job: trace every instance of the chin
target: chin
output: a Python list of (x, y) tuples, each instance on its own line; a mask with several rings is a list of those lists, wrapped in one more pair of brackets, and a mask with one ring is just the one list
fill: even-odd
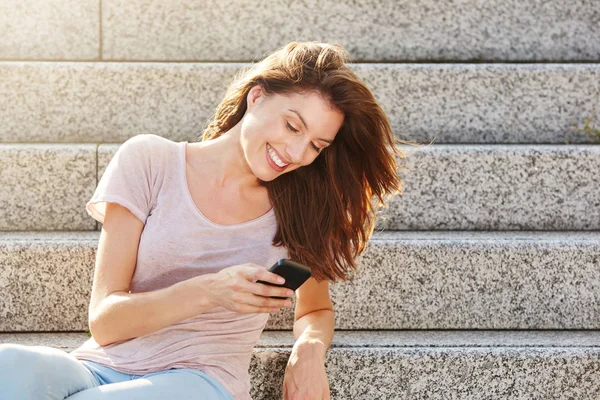
[[(278, 173), (275, 175), (268, 176), (266, 179), (262, 179), (262, 181), (267, 182), (275, 180), (279, 177), (287, 173), (289, 171), (283, 171), (285, 172)], [(260, 177), (259, 180), (261, 180)]]
[[(277, 173), (276, 171), (270, 170), (272, 171), (267, 171), (267, 173), (254, 173), (255, 176), (259, 182), (260, 183), (272, 181), (276, 179), (280, 176), (287, 171), (281, 172), (283, 173)], [(266, 167), (270, 169), (269, 165)], [(271, 173), (268, 172), (273, 172)]]

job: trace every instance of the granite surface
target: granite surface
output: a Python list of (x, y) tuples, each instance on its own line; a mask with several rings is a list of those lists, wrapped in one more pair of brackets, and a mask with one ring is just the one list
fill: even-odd
[[(335, 312), (336, 329), (600, 329), (600, 233), (596, 232), (458, 232), (386, 232), (374, 235), (365, 252), (357, 259), (358, 269), (348, 281), (329, 284)], [(88, 330), (87, 317), (99, 232), (62, 233), (58, 232), (1, 232), (0, 238), (0, 300), (0, 332)], [(270, 316), (266, 329), (293, 329), (293, 309), (285, 309)]]
[(600, 146), (596, 145), (434, 145), (419, 147), (406, 147), (406, 159), (402, 159), (399, 175), (403, 181), (403, 194), (395, 196), (378, 219), (377, 229), (400, 230), (483, 230), (487, 231), (510, 230), (600, 230)]
[[(524, 399), (596, 399), (600, 389), (600, 347), (582, 349), (562, 348), (543, 349), (535, 348), (518, 349), (512, 348), (419, 348), (401, 349), (379, 348), (355, 349), (330, 349), (324, 362), (332, 399)], [(280, 399), (286, 365), (291, 351), (282, 349), (256, 350), (250, 366), (252, 388), (251, 395), (253, 399)]]
[[(0, 60), (97, 60), (101, 58), (100, 32), (100, 14), (101, 0), (1, 0), (0, 5)], [(3, 82), (0, 78), (0, 87)]]
[(292, 2), (287, 0), (270, 0), (266, 6), (249, 0), (232, 0), (225, 2), (214, 0), (160, 1), (144, 0), (3, 0), (0, 4), (0, 59), (135, 61), (250, 61), (261, 57), (292, 41), (317, 40), (335, 41), (345, 46), (356, 60), (386, 62), (439, 61), (530, 61), (597, 61), (600, 57), (600, 4), (595, 0), (582, 0), (566, 3), (560, 0), (533, 1), (505, 0), (468, 0), (449, 2), (397, 0), (393, 1), (374, 0), (355, 2), (329, 0)]
[(143, 0), (104, 0), (102, 4), (103, 58), (107, 60), (180, 60), (237, 61), (258, 58), (293, 40), (332, 40), (341, 43), (359, 60), (392, 61), (433, 60), (437, 61), (458, 60), (512, 60), (583, 60), (594, 61), (600, 59), (600, 6), (596, 0), (580, 0), (568, 3), (558, 0), (533, 1), (507, 0), (466, 0), (449, 2), (400, 0), (390, 1), (377, 0), (357, 1), (316, 0), (302, 1), (275, 0), (258, 4), (251, 0), (235, 0), (224, 2), (213, 0), (174, 2)]
[[(456, 332), (434, 331), (411, 332), (399, 331), (380, 331), (336, 332), (332, 344), (327, 353), (324, 364), (332, 399), (498, 399), (545, 399), (558, 398), (595, 399), (600, 389), (600, 331), (564, 331), (554, 332), (476, 331)], [(269, 344), (273, 347), (255, 346), (250, 364), (251, 394), (253, 399), (280, 399), (286, 365), (291, 353), (291, 332), (263, 332), (260, 344)], [(0, 334), (0, 343), (51, 346), (67, 352), (87, 339), (86, 333)]]
[(96, 229), (97, 223), (86, 213), (85, 203), (92, 197), (97, 185), (97, 146), (92, 144), (1, 144), (0, 149), (0, 210), (0, 231), (48, 231)]
[[(385, 113), (396, 136), (404, 140), (422, 143), (535, 143), (539, 144), (598, 143), (600, 137), (584, 133), (587, 119), (589, 129), (600, 129), (600, 65), (594, 64), (348, 64), (371, 91)], [(0, 143), (16, 142), (63, 143), (121, 143), (130, 137), (143, 133), (152, 133), (179, 141), (200, 140), (205, 125), (224, 95), (235, 74), (250, 64), (234, 63), (98, 63), (0, 62), (0, 93), (8, 93), (0, 97)]]

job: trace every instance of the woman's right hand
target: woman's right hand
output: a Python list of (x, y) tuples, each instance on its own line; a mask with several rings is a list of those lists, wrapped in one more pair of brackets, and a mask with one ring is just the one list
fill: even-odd
[(232, 311), (242, 313), (267, 313), (279, 311), (282, 307), (291, 308), (291, 300), (270, 298), (269, 296), (275, 296), (289, 298), (293, 297), (294, 291), (288, 288), (272, 286), (255, 282), (259, 280), (279, 285), (284, 282), (279, 281), (282, 277), (256, 264), (246, 263), (225, 268), (214, 274), (210, 288), (211, 296), (214, 303)]

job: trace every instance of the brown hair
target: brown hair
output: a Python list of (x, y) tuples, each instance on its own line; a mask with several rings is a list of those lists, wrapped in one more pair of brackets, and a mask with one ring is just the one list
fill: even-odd
[(402, 182), (398, 176), (395, 156), (407, 157), (396, 147), (396, 143), (410, 143), (395, 138), (387, 117), (369, 90), (345, 64), (351, 57), (342, 46), (331, 42), (297, 42), (293, 41), (257, 63), (238, 72), (203, 133), (202, 140), (209, 140), (218, 137), (232, 128), (241, 120), (247, 109), (247, 93), (258, 83), (266, 94), (298, 92), (317, 92), (330, 105), (344, 114), (344, 121), (332, 144), (324, 148), (311, 164), (283, 174), (269, 182), (259, 181), (267, 189), (279, 225), (272, 245), (286, 247), (290, 258), (310, 267), (314, 278), (318, 281), (328, 279), (335, 282), (339, 279), (347, 280), (349, 268), (357, 269), (354, 258), (362, 253), (375, 228), (377, 209), (384, 207), (389, 197), (402, 191)]

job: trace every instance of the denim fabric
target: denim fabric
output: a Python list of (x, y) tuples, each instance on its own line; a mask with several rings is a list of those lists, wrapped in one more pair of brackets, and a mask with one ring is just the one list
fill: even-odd
[(201, 371), (192, 369), (171, 369), (143, 375), (126, 374), (88, 360), (79, 360), (63, 350), (46, 346), (28, 346), (16, 344), (0, 344), (0, 399), (13, 400), (98, 400), (102, 399), (119, 400), (156, 400), (161, 399), (234, 400), (232, 396), (222, 384)]

